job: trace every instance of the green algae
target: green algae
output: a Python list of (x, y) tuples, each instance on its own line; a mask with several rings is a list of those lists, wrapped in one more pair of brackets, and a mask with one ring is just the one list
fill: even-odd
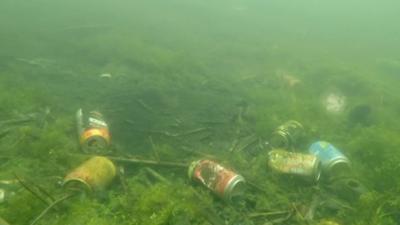
[[(78, 147), (74, 113), (79, 108), (101, 110), (110, 124), (113, 142), (113, 154), (119, 156), (136, 156), (147, 159), (176, 161), (186, 163), (205, 157), (212, 157), (243, 175), (250, 184), (241, 205), (230, 204), (219, 199), (203, 187), (190, 181), (184, 168), (153, 167), (165, 180), (160, 180), (148, 174), (144, 166), (124, 164), (123, 183), (118, 178), (106, 191), (90, 196), (81, 196), (70, 199), (51, 211), (41, 220), (40, 224), (219, 224), (315, 224), (324, 219), (335, 220), (341, 224), (397, 224), (400, 218), (399, 178), (396, 174), (400, 171), (399, 130), (398, 60), (394, 59), (372, 60), (367, 56), (342, 59), (342, 54), (325, 55), (317, 46), (297, 46), (287, 35), (278, 40), (262, 40), (258, 34), (231, 37), (235, 32), (228, 27), (217, 26), (192, 28), (196, 21), (181, 22), (185, 15), (170, 13), (169, 18), (179, 26), (155, 26), (164, 18), (140, 13), (155, 29), (147, 29), (138, 21), (134, 21), (135, 30), (126, 29), (133, 25), (92, 30), (68, 29), (34, 35), (28, 40), (21, 38), (14, 41), (25, 46), (36, 46), (14, 52), (6, 48), (0, 63), (0, 113), (1, 121), (32, 113), (41, 113), (46, 106), (52, 110), (44, 125), (37, 120), (0, 128), (9, 130), (0, 140), (0, 180), (14, 179), (14, 173), (43, 187), (56, 198), (66, 194), (59, 184), (65, 174), (85, 160)], [(266, 167), (269, 136), (275, 128), (290, 119), (301, 121), (306, 131), (305, 138), (298, 143), (298, 149), (304, 152), (312, 141), (325, 140), (340, 148), (352, 161), (352, 174), (370, 190), (357, 200), (348, 201), (329, 189), (329, 184), (325, 182), (313, 186), (294, 177), (275, 174)], [(0, 215), (12, 224), (29, 224), (46, 206), (21, 186), (16, 193), (0, 205)], [(323, 108), (323, 97), (330, 92), (337, 92), (346, 96), (347, 104), (343, 112), (331, 115)], [(304, 220), (304, 213), (311, 204), (316, 194), (323, 202), (317, 207), (313, 220)], [(257, 213), (285, 211), (290, 212), (291, 217), (281, 221), (284, 216), (253, 216)], [(291, 86), (281, 77), (282, 71), (300, 80), (298, 84)], [(216, 9), (198, 2), (196, 4), (211, 12)], [(150, 12), (154, 3), (141, 3)], [(258, 141), (246, 147), (247, 141), (254, 137)], [(177, 33), (167, 35), (162, 32), (169, 28)], [(110, 79), (99, 77), (104, 73), (113, 74)], [(368, 105), (369, 109), (353, 110), (361, 105)], [(51, 60), (33, 60), (44, 55)], [(204, 128), (205, 132), (189, 133), (194, 130)], [(174, 12), (173, 6), (167, 6), (169, 12)], [(17, 60), (23, 56), (31, 61)], [(239, 25), (247, 22), (235, 20)], [(215, 15), (208, 20), (220, 18)], [(180, 37), (184, 32), (188, 37)], [(225, 15), (231, 19), (235, 16)]]

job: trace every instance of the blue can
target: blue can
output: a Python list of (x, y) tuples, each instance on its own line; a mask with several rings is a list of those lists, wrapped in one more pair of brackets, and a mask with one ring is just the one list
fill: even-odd
[(309, 149), (309, 152), (317, 157), (320, 161), (322, 165), (322, 169), (326, 174), (333, 175), (340, 175), (337, 173), (343, 173), (342, 175), (346, 173), (350, 168), (350, 161), (341, 151), (331, 144), (327, 142), (323, 141), (317, 141), (312, 144)]

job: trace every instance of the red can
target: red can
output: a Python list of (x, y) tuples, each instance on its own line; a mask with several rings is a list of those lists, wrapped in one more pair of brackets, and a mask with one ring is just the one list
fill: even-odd
[(192, 162), (189, 167), (188, 174), (191, 179), (197, 182), (201, 183), (222, 199), (230, 201), (232, 199), (233, 195), (237, 193), (236, 191), (240, 185), (238, 184), (244, 184), (245, 180), (242, 176), (233, 171), (226, 168), (222, 166), (216, 162), (209, 160), (201, 160)]

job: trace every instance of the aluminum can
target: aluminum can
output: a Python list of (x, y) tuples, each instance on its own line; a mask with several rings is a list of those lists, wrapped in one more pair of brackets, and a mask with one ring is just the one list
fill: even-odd
[(305, 179), (313, 182), (317, 182), (319, 180), (321, 172), (321, 164), (318, 158), (311, 154), (307, 154), (290, 152), (280, 149), (271, 150), (268, 154), (268, 166), (272, 169), (280, 173), (287, 174), (296, 175), (304, 177)]
[(63, 186), (68, 189), (82, 191), (91, 192), (105, 189), (112, 181), (116, 175), (116, 168), (113, 162), (107, 158), (102, 156), (94, 156), (89, 159), (76, 168), (66, 175), (63, 182)]
[(79, 109), (76, 114), (77, 122), (77, 127), (80, 145), (82, 149), (85, 153), (103, 153), (107, 152), (110, 145), (110, 135), (108, 126), (104, 119), (102, 114), (96, 111), (92, 111), (86, 116), (83, 114), (82, 109)]
[(349, 172), (350, 168), (350, 161), (341, 151), (331, 144), (327, 142), (323, 141), (317, 141), (310, 145), (309, 152), (319, 158), (321, 162), (323, 172), (329, 175), (343, 175)]
[(240, 185), (245, 183), (245, 179), (240, 175), (233, 171), (228, 169), (213, 161), (209, 160), (199, 160), (191, 163), (188, 170), (188, 174), (191, 180), (201, 183), (205, 186), (215, 194), (224, 200), (231, 201), (234, 194)]
[(298, 122), (293, 120), (290, 120), (281, 125), (277, 128), (275, 130), (272, 134), (270, 141), (270, 145), (275, 149), (283, 149), (290, 150), (294, 148), (298, 141), (304, 133), (304, 129), (301, 123)]

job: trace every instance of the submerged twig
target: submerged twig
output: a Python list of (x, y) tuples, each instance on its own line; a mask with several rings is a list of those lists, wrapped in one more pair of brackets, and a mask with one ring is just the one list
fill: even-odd
[(138, 164), (144, 164), (160, 166), (177, 167), (186, 167), (189, 166), (185, 163), (178, 162), (162, 161), (147, 160), (143, 159), (134, 158), (130, 157), (131, 158), (115, 157), (107, 157), (110, 159), (115, 161), (122, 162)]
[(47, 205), (51, 204), (43, 198), (37, 193), (26, 184), (25, 183), (25, 182), (21, 180), (19, 176), (14, 173), (14, 175), (18, 182), (27, 190), (36, 197), (40, 200)]
[(240, 146), (237, 150), (239, 152), (240, 152), (246, 149), (257, 142), (258, 140), (256, 136), (257, 135), (252, 134), (254, 135), (252, 135), (248, 137), (247, 138), (245, 141), (244, 145)]
[(199, 133), (205, 131), (209, 129), (208, 127), (200, 127), (202, 128), (198, 128), (191, 130), (178, 134), (176, 134), (177, 138), (179, 136), (185, 136)]
[(38, 217), (36, 217), (36, 219), (32, 221), (33, 222), (29, 225), (33, 225), (35, 224), (45, 215), (46, 215), (49, 210), (53, 208), (57, 205), (61, 203), (69, 198), (73, 197), (76, 193), (71, 193), (73, 194), (68, 194), (55, 201), (51, 204), (44, 210), (40, 213)]
[(289, 210), (283, 210), (281, 211), (265, 212), (259, 212), (251, 213), (247, 216), (250, 218), (263, 217), (274, 216), (287, 214), (292, 212)]
[(157, 172), (152, 169), (148, 167), (147, 167), (145, 168), (144, 168), (146, 172), (156, 179), (163, 183), (168, 184), (170, 183), (167, 179)]
[(151, 136), (149, 136), (149, 141), (151, 145), (151, 148), (155, 157), (157, 161), (160, 161), (160, 158), (158, 152)]
[(136, 100), (139, 105), (144, 109), (152, 113), (155, 111), (149, 106), (141, 99), (138, 99)]
[[(167, 131), (163, 131), (151, 130), (147, 131), (147, 132), (164, 135), (164, 136), (173, 137), (179, 137), (191, 135), (199, 133), (205, 131), (209, 129), (208, 127), (200, 127), (202, 128), (198, 128), (191, 130), (180, 133), (171, 133)], [(146, 131), (142, 130), (140, 130), (138, 131), (146, 132)]]
[(125, 170), (123, 166), (119, 166), (117, 167), (118, 169), (118, 177), (122, 187), (125, 193), (129, 192), (128, 191), (128, 186), (126, 182), (125, 175)]
[(307, 212), (306, 212), (304, 217), (306, 221), (312, 221), (314, 218), (315, 212), (317, 207), (320, 203), (320, 199), (318, 195), (314, 195), (312, 199), (312, 201), (309, 207), (308, 208)]
[(29, 122), (34, 121), (34, 118), (31, 116), (27, 116), (23, 118), (12, 119), (1, 121), (0, 122), (0, 126), (9, 125), (17, 125)]
[(230, 149), (229, 147), (229, 152), (234, 152), (239, 142), (237, 138), (233, 140), (235, 141), (232, 142)]
[(192, 150), (185, 146), (182, 146), (180, 149), (189, 153), (195, 154), (203, 157), (210, 158), (217, 158), (216, 156), (209, 154), (193, 150)]

